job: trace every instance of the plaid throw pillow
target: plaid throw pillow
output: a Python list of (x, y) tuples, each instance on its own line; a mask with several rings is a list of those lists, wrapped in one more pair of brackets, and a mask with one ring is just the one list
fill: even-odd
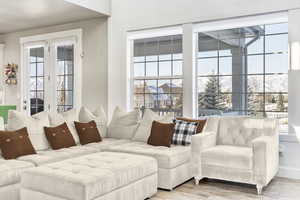
[(181, 145), (187, 145), (191, 144), (191, 141), (192, 135), (196, 134), (198, 123), (196, 122), (188, 122), (180, 120), (175, 120), (173, 121), (175, 124), (174, 133), (172, 139), (172, 144)]

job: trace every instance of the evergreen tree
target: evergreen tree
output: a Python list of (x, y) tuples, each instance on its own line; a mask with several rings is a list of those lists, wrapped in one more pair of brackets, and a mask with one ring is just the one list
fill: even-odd
[(276, 103), (276, 99), (275, 96), (272, 96), (272, 100), (271, 101), (272, 103)]
[(199, 95), (198, 100), (200, 108), (205, 109), (219, 109), (221, 110), (225, 108), (225, 99), (224, 95), (221, 95), (220, 92), (220, 86), (218, 83), (218, 81), (216, 76), (211, 76), (208, 81), (206, 85), (205, 92), (203, 95)]
[(248, 84), (247, 95), (247, 110), (249, 110), (248, 115), (256, 116), (260, 113), (257, 112), (260, 111), (264, 110), (263, 107), (263, 100), (258, 97), (260, 96), (255, 95), (253, 92), (253, 88), (249, 85)]
[(284, 97), (282, 93), (280, 92), (278, 96), (277, 106), (277, 110), (283, 112), (285, 110), (284, 101)]

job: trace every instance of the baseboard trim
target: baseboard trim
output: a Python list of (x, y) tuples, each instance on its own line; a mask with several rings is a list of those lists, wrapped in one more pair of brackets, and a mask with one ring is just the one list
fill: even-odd
[(287, 167), (281, 166), (283, 167), (279, 167), (279, 171), (277, 175), (279, 177), (289, 178), (294, 179), (300, 179), (300, 170), (299, 168), (295, 168)]

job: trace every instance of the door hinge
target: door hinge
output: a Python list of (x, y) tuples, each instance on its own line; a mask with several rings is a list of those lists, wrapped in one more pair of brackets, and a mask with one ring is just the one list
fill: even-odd
[(48, 53), (50, 53), (50, 46), (48, 46)]
[(52, 80), (51, 79), (50, 74), (48, 77), (48, 81)]
[(48, 105), (48, 110), (49, 112), (51, 107), (49, 103)]

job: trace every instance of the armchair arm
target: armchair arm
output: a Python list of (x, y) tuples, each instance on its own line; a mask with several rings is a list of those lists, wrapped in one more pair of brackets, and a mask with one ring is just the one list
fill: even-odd
[(192, 136), (191, 153), (191, 157), (193, 164), (193, 172), (195, 177), (201, 177), (201, 152), (205, 149), (212, 147), (216, 145), (216, 135), (218, 135), (214, 132), (203, 132), (199, 134), (197, 134)]
[(257, 138), (252, 141), (253, 155), (253, 163), (254, 177), (254, 181), (258, 184), (264, 186), (268, 184), (271, 179), (275, 176), (278, 171), (279, 165), (279, 149), (278, 136), (277, 134), (273, 136), (262, 136)]

